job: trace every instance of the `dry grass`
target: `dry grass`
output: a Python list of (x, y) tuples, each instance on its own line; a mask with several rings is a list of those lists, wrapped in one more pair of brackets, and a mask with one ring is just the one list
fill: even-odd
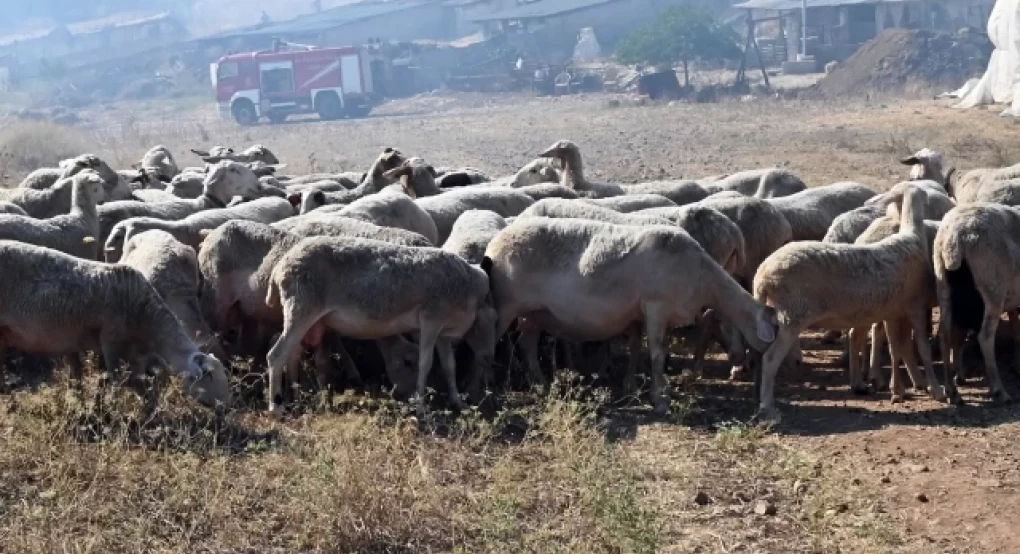
[(40, 167), (55, 167), (59, 161), (78, 155), (88, 150), (89, 142), (85, 134), (75, 129), (47, 122), (18, 122), (4, 127), (0, 132), (0, 186), (12, 186), (24, 175)]

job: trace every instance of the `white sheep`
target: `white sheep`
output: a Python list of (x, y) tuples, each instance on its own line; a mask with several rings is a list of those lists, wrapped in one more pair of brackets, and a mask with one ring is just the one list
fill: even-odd
[(859, 183), (843, 182), (812, 188), (787, 196), (770, 198), (769, 190), (764, 186), (755, 194), (756, 198), (769, 198), (769, 202), (787, 219), (792, 229), (792, 241), (817, 241), (823, 239), (836, 217), (861, 206), (876, 194), (872, 189)]
[(0, 241), (0, 267), (4, 268), (4, 294), (0, 295), (0, 327), (5, 329), (3, 348), (15, 348), (27, 353), (51, 355), (70, 355), (94, 348), (99, 350), (108, 369), (118, 368), (123, 360), (131, 366), (133, 382), (138, 383), (142, 372), (157, 367), (168, 368), (181, 376), (187, 392), (205, 405), (230, 405), (230, 392), (225, 369), (217, 359), (200, 351), (156, 291), (136, 269), (80, 259), (55, 251), (14, 241)]
[(457, 387), (454, 354), (449, 342), (440, 339), (464, 339), (484, 363), (491, 361), (495, 345), (494, 336), (495, 312), (490, 305), (488, 277), (484, 271), (470, 265), (454, 254), (433, 248), (410, 248), (368, 239), (319, 238), (304, 239), (278, 262), (272, 273), (266, 306), (283, 306), (284, 332), (268, 354), (270, 410), (278, 412), (282, 407), (282, 377), (286, 368), (295, 366), (302, 346), (316, 346), (325, 331), (333, 331), (342, 336), (363, 339), (375, 339), (417, 331), (419, 350), (416, 403), (419, 414), (424, 413), (425, 389), (433, 358), (433, 349), (437, 347), (452, 404), (459, 407), (463, 404)]
[(664, 196), (656, 194), (634, 194), (598, 199), (585, 199), (584, 201), (623, 213), (627, 213), (654, 208), (675, 208), (679, 206)]
[(382, 192), (359, 199), (346, 206), (325, 206), (301, 216), (301, 218), (330, 218), (336, 216), (358, 219), (380, 226), (404, 229), (422, 235), (433, 244), (438, 244), (439, 234), (432, 217), (413, 200), (404, 193), (385, 189)]
[(126, 180), (101, 159), (91, 154), (85, 154), (61, 162), (60, 167), (56, 169), (44, 168), (30, 173), (18, 187), (39, 190), (45, 190), (53, 186), (62, 179), (68, 178), (86, 169), (94, 170), (104, 179), (105, 197), (107, 201), (127, 200), (131, 198), (131, 189)]
[(158, 145), (146, 152), (138, 163), (136, 168), (143, 172), (152, 175), (157, 179), (164, 182), (168, 182), (174, 178), (180, 171), (172, 153), (164, 146)]
[(72, 204), (69, 213), (46, 219), (38, 219), (25, 215), (0, 215), (0, 240), (12, 240), (49, 248), (74, 256), (92, 260), (97, 258), (99, 227), (96, 205), (97, 198), (102, 198), (104, 191), (104, 180), (93, 170), (85, 170), (70, 178), (72, 185)]
[(930, 391), (938, 399), (944, 398), (934, 374), (925, 326), (928, 300), (929, 255), (922, 214), (924, 194), (912, 188), (904, 196), (900, 232), (884, 240), (868, 245), (851, 245), (814, 242), (793, 242), (781, 248), (763, 262), (755, 276), (753, 287), (755, 298), (775, 309), (780, 324), (776, 339), (761, 358), (759, 417), (764, 421), (778, 421), (779, 415), (774, 402), (774, 383), (779, 367), (799, 339), (800, 332), (809, 326), (843, 329), (868, 326), (875, 322), (909, 318), (914, 329), (917, 346), (926, 369)]
[(503, 334), (514, 320), (521, 318), (521, 327), (534, 326), (555, 335), (577, 341), (607, 340), (630, 330), (635, 325), (644, 325), (652, 362), (652, 399), (656, 413), (665, 414), (670, 406), (664, 394), (665, 335), (671, 327), (690, 325), (706, 307), (715, 307), (735, 323), (753, 346), (761, 350), (774, 339), (775, 323), (771, 310), (755, 302), (685, 231), (665, 226), (626, 226), (590, 221), (538, 218), (517, 219), (491, 242), (481, 267), (489, 273), (492, 295), (498, 314), (497, 337)]
[(754, 196), (760, 189), (765, 191), (764, 195), (758, 198), (773, 198), (792, 195), (807, 189), (807, 187), (800, 178), (788, 170), (777, 168), (761, 168), (763, 169), (747, 170), (715, 178), (703, 179), (699, 181), (710, 195), (730, 193), (738, 193), (744, 196)]

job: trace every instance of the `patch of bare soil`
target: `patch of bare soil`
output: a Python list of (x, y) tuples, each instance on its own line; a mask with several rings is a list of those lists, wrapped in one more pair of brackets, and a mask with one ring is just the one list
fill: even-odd
[(954, 89), (970, 78), (981, 74), (985, 69), (993, 48), (986, 34), (968, 28), (955, 33), (934, 32), (926, 30), (888, 29), (863, 45), (860, 49), (817, 84), (817, 90), (827, 97), (851, 97), (873, 92), (926, 92), (935, 88)]

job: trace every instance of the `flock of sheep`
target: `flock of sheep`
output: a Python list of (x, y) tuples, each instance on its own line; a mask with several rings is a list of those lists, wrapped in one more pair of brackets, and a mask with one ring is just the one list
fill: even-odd
[[(800, 360), (799, 334), (810, 327), (847, 332), (850, 383), (856, 392), (885, 387), (881, 351), (888, 344), (893, 402), (905, 398), (901, 361), (914, 385), (938, 399), (959, 400), (960, 350), (968, 331), (977, 331), (992, 396), (1008, 401), (997, 368), (993, 343), (1002, 312), (1008, 311), (1015, 331), (1020, 292), (1020, 208), (1020, 167), (973, 170), (954, 180), (939, 154), (925, 148), (907, 159), (911, 178), (882, 193), (850, 181), (809, 188), (792, 172), (771, 168), (698, 179), (617, 184), (586, 179), (578, 146), (562, 139), (512, 176), (492, 180), (477, 169), (441, 169), (387, 147), (365, 173), (283, 175), (279, 160), (263, 145), (238, 152), (224, 147), (198, 152), (206, 167), (179, 169), (168, 149), (156, 146), (131, 170), (115, 171), (94, 155), (83, 155), (32, 173), (16, 188), (0, 190), (0, 266), (5, 277), (0, 302), (0, 352), (13, 348), (27, 354), (65, 357), (75, 380), (82, 377), (81, 353), (93, 349), (109, 371), (127, 365), (131, 382), (144, 388), (147, 376), (166, 369), (180, 375), (186, 390), (203, 404), (227, 406), (232, 402), (225, 359), (234, 354), (266, 359), (269, 410), (279, 412), (288, 398), (283, 377), (295, 388), (302, 354), (311, 350), (321, 383), (338, 354), (346, 377), (359, 380), (359, 359), (352, 359), (339, 339), (373, 340), (382, 355), (387, 379), (399, 394), (411, 396), (423, 411), (427, 380), (437, 354), (452, 405), (462, 406), (459, 381), (474, 402), (495, 385), (492, 366), (512, 335), (533, 383), (543, 383), (538, 341), (543, 333), (560, 341), (569, 367), (580, 343), (593, 343), (606, 361), (608, 340), (623, 336), (630, 340), (630, 362), (617, 385), (631, 391), (645, 337), (651, 360), (651, 401), (656, 413), (669, 411), (665, 374), (670, 333), (696, 325), (695, 373), (713, 339), (725, 345), (736, 379), (749, 367), (754, 373), (762, 420), (777, 421), (773, 387), (779, 367)], [(934, 371), (930, 338), (933, 308), (940, 308), (939, 345), (945, 363), (941, 381)], [(457, 347), (468, 350), (470, 363), (458, 368)]]

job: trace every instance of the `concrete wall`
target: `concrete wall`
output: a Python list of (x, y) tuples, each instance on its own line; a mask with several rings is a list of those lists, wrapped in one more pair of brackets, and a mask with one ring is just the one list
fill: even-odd
[(406, 41), (416, 39), (434, 39), (447, 40), (455, 38), (455, 25), (452, 12), (445, 8), (438, 2), (434, 2), (381, 16), (360, 20), (322, 32), (317, 37), (316, 44), (327, 46), (355, 45), (362, 44), (373, 38), (379, 38), (385, 41)]

